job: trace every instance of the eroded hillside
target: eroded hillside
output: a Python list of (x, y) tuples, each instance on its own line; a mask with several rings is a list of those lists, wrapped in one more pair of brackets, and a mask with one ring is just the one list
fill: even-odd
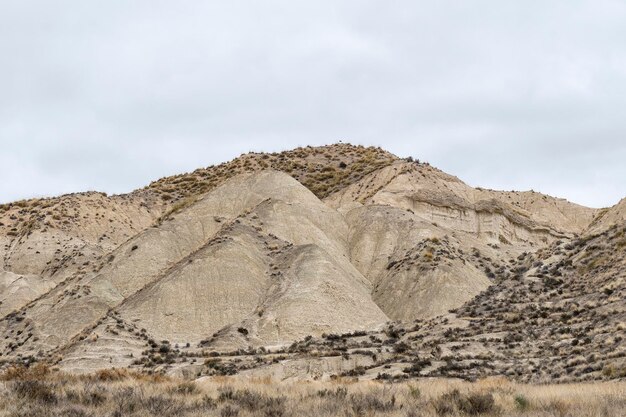
[(116, 366), (197, 376), (238, 372), (252, 376), (272, 375), (281, 378), (322, 378), (339, 375), (389, 379), (424, 376), (458, 376), (466, 378), (502, 373), (517, 379), (546, 381), (622, 377), (624, 350), (624, 202), (605, 210), (591, 209), (535, 192), (505, 192), (471, 188), (459, 179), (426, 164), (398, 158), (380, 149), (340, 144), (316, 148), (308, 147), (275, 154), (247, 154), (228, 163), (157, 181), (145, 188), (120, 197), (89, 193), (13, 203), (0, 207), (1, 293), (0, 354), (5, 363), (47, 361), (75, 373)]
[(88, 271), (100, 262), (102, 257), (130, 238), (151, 226), (157, 225), (170, 216), (192, 204), (194, 200), (219, 186), (231, 177), (244, 173), (272, 169), (288, 173), (321, 198), (362, 178), (373, 171), (392, 163), (398, 158), (379, 148), (336, 144), (331, 146), (307, 147), (271, 154), (249, 153), (228, 162), (189, 173), (163, 178), (142, 189), (125, 195), (111, 196), (96, 192), (72, 194), (54, 198), (24, 200), (0, 206), (0, 287), (1, 293), (0, 316), (3, 316), (45, 293), (59, 283), (75, 274)]

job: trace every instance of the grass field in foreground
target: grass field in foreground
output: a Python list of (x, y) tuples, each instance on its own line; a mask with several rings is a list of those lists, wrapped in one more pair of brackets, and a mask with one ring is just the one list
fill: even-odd
[(454, 380), (428, 379), (392, 384), (366, 381), (356, 382), (349, 381), (276, 383), (270, 380), (245, 380), (234, 377), (221, 377), (192, 382), (115, 370), (81, 376), (69, 375), (51, 371), (40, 365), (28, 370), (12, 369), (3, 373), (0, 384), (0, 416), (40, 417), (55, 416), (88, 417), (157, 416), (161, 417), (210, 416), (232, 417), (241, 416), (292, 417), (307, 416), (315, 417), (336, 416), (461, 416), (468, 415), (499, 416), (626, 417), (626, 382), (583, 383), (563, 385), (526, 385), (513, 383), (503, 379), (488, 379), (472, 383)]

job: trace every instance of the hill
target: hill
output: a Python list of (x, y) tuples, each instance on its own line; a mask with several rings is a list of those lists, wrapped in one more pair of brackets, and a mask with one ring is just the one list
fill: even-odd
[(48, 199), (20, 201), (0, 207), (0, 315), (0, 357), (5, 364), (48, 362), (75, 373), (119, 366), (191, 376), (238, 373), (251, 376), (278, 375), (282, 378), (325, 378), (336, 375), (391, 379), (425, 376), (450, 376), (468, 378), (499, 374), (526, 381), (557, 381), (624, 378), (624, 336), (625, 326), (624, 203), (598, 211), (538, 193), (476, 189), (428, 164), (397, 157), (381, 149), (339, 144), (315, 148), (307, 147), (274, 154), (246, 154), (230, 162), (163, 179), (125, 195), (109, 196), (99, 193), (74, 194)]

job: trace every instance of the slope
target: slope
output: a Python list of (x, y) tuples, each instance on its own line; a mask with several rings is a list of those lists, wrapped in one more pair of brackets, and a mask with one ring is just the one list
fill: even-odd
[(319, 196), (324, 196), (362, 178), (366, 174), (389, 164), (398, 158), (378, 148), (337, 144), (321, 147), (306, 147), (273, 154), (249, 153), (223, 164), (197, 170), (191, 173), (163, 178), (142, 189), (125, 195), (111, 196), (95, 192), (72, 194), (54, 198), (24, 200), (0, 205), (0, 276), (1, 282), (0, 317), (20, 308), (66, 279), (87, 272), (102, 261), (103, 257), (131, 237), (175, 213), (232, 177), (242, 173), (255, 172), (269, 168), (287, 172)]
[[(115, 308), (122, 320), (140, 324), (157, 338), (174, 338), (196, 342), (229, 323), (235, 323), (254, 310), (266, 288), (270, 265), (266, 246), (269, 238), (278, 239), (292, 245), (314, 245), (327, 256), (314, 262), (307, 259), (308, 268), (317, 269), (319, 263), (332, 262), (337, 266), (329, 271), (335, 281), (337, 271), (345, 271), (343, 297), (348, 300), (357, 297), (351, 304), (360, 308), (342, 308), (338, 306), (332, 321), (327, 319), (329, 330), (367, 325), (382, 324), (387, 318), (365, 294), (369, 294), (368, 283), (349, 263), (345, 238), (347, 227), (341, 215), (326, 206), (298, 182), (285, 174), (274, 172), (263, 172), (256, 174), (244, 174), (229, 181), (206, 196), (165, 220), (157, 227), (150, 228), (119, 246), (103, 263), (97, 272), (85, 274), (59, 286), (18, 313), (9, 315), (2, 323), (4, 333), (9, 336), (2, 347), (5, 356), (25, 357), (44, 352), (51, 354), (85, 338), (90, 329), (97, 328), (111, 309)], [(315, 323), (304, 308), (302, 323)], [(296, 332), (315, 332), (319, 330), (299, 325)], [(307, 286), (320, 284), (302, 282), (296, 285), (314, 294)], [(292, 340), (293, 335), (285, 331), (281, 341)], [(16, 331), (25, 336), (9, 343)], [(244, 221), (257, 222), (242, 229)], [(319, 305), (323, 304), (323, 294), (318, 297)], [(181, 321), (188, 321), (188, 326), (181, 326)]]

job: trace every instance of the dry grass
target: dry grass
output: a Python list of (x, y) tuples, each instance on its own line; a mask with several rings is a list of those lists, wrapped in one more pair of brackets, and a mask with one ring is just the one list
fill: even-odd
[(215, 377), (193, 382), (120, 371), (107, 371), (85, 376), (73, 376), (49, 371), (43, 367), (27, 371), (14, 369), (5, 374), (0, 383), (0, 416), (121, 416), (241, 416), (265, 416), (269, 417), (296, 416), (322, 417), (327, 416), (459, 416), (470, 415), (501, 416), (620, 417), (626, 415), (626, 382), (608, 382), (592, 384), (550, 385), (520, 385), (501, 379), (487, 379), (475, 383), (438, 379), (425, 379), (408, 383), (386, 384), (371, 381), (353, 382), (348, 381), (275, 383), (268, 379), (248, 380), (225, 377)]
[(157, 195), (168, 204), (186, 198), (201, 195), (215, 188), (228, 179), (241, 173), (272, 169), (285, 172), (295, 178), (319, 197), (323, 198), (359, 180), (369, 173), (392, 164), (398, 158), (380, 148), (357, 146), (341, 143), (318, 147), (304, 147), (278, 153), (247, 153), (233, 160), (219, 165), (198, 169), (193, 172), (162, 178), (153, 182), (143, 190)]

